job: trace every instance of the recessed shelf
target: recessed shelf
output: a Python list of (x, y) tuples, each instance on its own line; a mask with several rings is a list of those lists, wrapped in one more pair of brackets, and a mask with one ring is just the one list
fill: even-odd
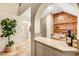
[(78, 30), (76, 29), (53, 29), (56, 30)]
[[(77, 17), (64, 12), (60, 12), (62, 13), (58, 13), (53, 15), (53, 20), (54, 18), (53, 23), (54, 23), (53, 26), (54, 33), (63, 33), (69, 31), (67, 30), (71, 30), (73, 32), (77, 32)], [(59, 17), (60, 16), (62, 17)], [(66, 18), (63, 18), (64, 17)]]
[(62, 22), (64, 23), (54, 23), (54, 25), (63, 24), (67, 24), (78, 23), (76, 22), (64, 22), (66, 23)]

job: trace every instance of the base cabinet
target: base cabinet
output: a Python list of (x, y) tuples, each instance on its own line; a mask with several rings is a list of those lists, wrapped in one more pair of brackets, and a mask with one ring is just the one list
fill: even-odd
[(45, 45), (36, 41), (36, 56), (74, 56), (76, 54), (73, 52), (63, 52), (51, 47)]

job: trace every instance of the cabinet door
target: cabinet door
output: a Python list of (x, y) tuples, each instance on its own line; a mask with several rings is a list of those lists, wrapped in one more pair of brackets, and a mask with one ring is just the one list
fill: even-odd
[(36, 56), (43, 56), (44, 54), (44, 50), (43, 52), (44, 48), (43, 50), (43, 45), (37, 42), (36, 43), (36, 49), (35, 53), (36, 51)]

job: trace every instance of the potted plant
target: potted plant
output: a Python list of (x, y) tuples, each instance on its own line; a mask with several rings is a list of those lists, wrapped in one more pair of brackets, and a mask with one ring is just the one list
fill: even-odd
[(12, 47), (14, 43), (14, 41), (10, 39), (11, 35), (15, 35), (16, 31), (16, 28), (15, 30), (17, 23), (16, 25), (16, 20), (15, 19), (11, 19), (7, 18), (5, 19), (4, 19), (0, 22), (2, 31), (1, 37), (4, 38), (2, 37), (6, 37), (8, 41), (5, 47), (5, 52), (7, 52), (11, 51)]
[(74, 31), (74, 33), (72, 33), (72, 40), (76, 40), (77, 39), (77, 35)]
[[(77, 33), (73, 32), (72, 35), (71, 40), (72, 38), (73, 44), (74, 45), (72, 46), (77, 45)], [(75, 46), (75, 47), (76, 47), (77, 46)]]

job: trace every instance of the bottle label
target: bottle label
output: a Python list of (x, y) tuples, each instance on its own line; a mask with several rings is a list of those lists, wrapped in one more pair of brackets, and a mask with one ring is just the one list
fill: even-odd
[(71, 43), (71, 38), (69, 36), (67, 39), (68, 44), (69, 43)]

